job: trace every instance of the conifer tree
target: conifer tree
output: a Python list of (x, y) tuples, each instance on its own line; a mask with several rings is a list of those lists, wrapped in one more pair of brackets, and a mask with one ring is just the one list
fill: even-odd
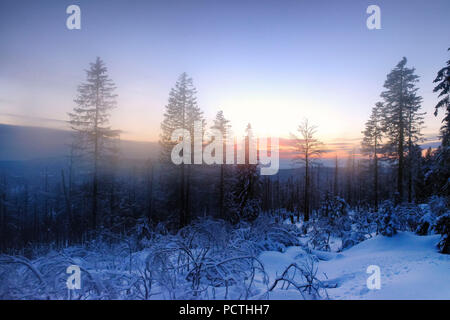
[(408, 139), (407, 137), (408, 153), (407, 159), (408, 177), (408, 201), (410, 204), (413, 200), (413, 187), (417, 174), (414, 169), (418, 164), (420, 160), (420, 151), (417, 157), (417, 149), (420, 149), (420, 146), (418, 146), (417, 142), (422, 139), (422, 135), (421, 130), (424, 122), (423, 117), (426, 113), (420, 113), (419, 111), (421, 107), (422, 98), (414, 94), (411, 97), (411, 99), (407, 105), (407, 125), (408, 123), (407, 131)]
[(244, 146), (245, 150), (245, 163), (241, 164), (237, 164), (236, 169), (235, 181), (233, 186), (232, 203), (232, 215), (231, 220), (236, 223), (241, 220), (251, 221), (257, 218), (261, 209), (260, 199), (258, 193), (260, 190), (260, 184), (259, 175), (257, 171), (257, 164), (250, 163), (250, 147), (252, 131), (250, 123), (247, 125), (246, 131), (245, 142)]
[(222, 163), (220, 166), (220, 172), (219, 193), (219, 215), (222, 220), (225, 216), (225, 170), (226, 148), (225, 142), (227, 139), (229, 134), (230, 129), (229, 120), (226, 119), (223, 114), (223, 111), (219, 111), (216, 116), (214, 121), (214, 125), (210, 128), (218, 130), (222, 133), (223, 143), (224, 141), (223, 148), (223, 156)]
[(437, 192), (444, 195), (450, 195), (450, 60), (448, 60), (446, 66), (439, 70), (433, 83), (438, 83), (432, 92), (439, 92), (439, 101), (435, 107), (434, 115), (437, 116), (440, 108), (444, 109), (444, 113), (443, 124), (440, 129), (441, 145), (436, 153), (436, 165), (430, 176), (431, 179), (435, 180), (438, 189)]
[(419, 112), (421, 97), (416, 95), (418, 89), (416, 86), (419, 77), (415, 73), (415, 68), (406, 68), (407, 59), (404, 57), (388, 75), (384, 85), (386, 90), (381, 93), (381, 97), (384, 99), (383, 108), (383, 129), (386, 134), (388, 148), (390, 159), (395, 160), (397, 164), (397, 197), (396, 201), (400, 202), (404, 200), (404, 184), (405, 154), (408, 149), (408, 140), (411, 135), (418, 135), (410, 129), (416, 128), (418, 119), (415, 115)]
[[(432, 92), (439, 92), (439, 96), (440, 100), (435, 107), (435, 111), (434, 115), (437, 116), (439, 108), (443, 108), (445, 113), (444, 118), (442, 121), (444, 123), (441, 129), (442, 146), (446, 147), (450, 146), (450, 60), (448, 60), (446, 66), (439, 70), (435, 79), (433, 82), (438, 83)], [(450, 48), (447, 50), (450, 51)]]
[(90, 68), (86, 71), (87, 75), (86, 82), (82, 83), (78, 88), (78, 94), (74, 101), (77, 105), (69, 115), (71, 128), (77, 132), (77, 142), (81, 141), (79, 148), (83, 150), (83, 154), (92, 165), (92, 228), (95, 230), (97, 226), (98, 204), (99, 192), (99, 174), (102, 161), (106, 159), (114, 150), (114, 146), (112, 142), (119, 137), (120, 132), (117, 130), (112, 130), (109, 125), (110, 111), (117, 106), (116, 100), (117, 96), (114, 92), (116, 88), (113, 82), (109, 77), (107, 69), (103, 61), (98, 56), (96, 61), (90, 64)]
[(365, 130), (361, 133), (363, 133), (363, 139), (361, 145), (361, 149), (362, 153), (369, 156), (373, 161), (373, 177), (374, 181), (373, 188), (373, 196), (375, 208), (376, 212), (378, 209), (378, 177), (379, 157), (383, 150), (382, 139), (383, 135), (382, 128), (382, 114), (383, 106), (381, 102), (378, 102), (372, 109), (371, 115), (369, 119), (365, 125)]
[[(161, 162), (170, 167), (173, 165), (171, 161), (171, 154), (173, 147), (178, 143), (171, 140), (171, 136), (174, 130), (179, 129), (185, 129), (189, 131), (192, 144), (194, 143), (194, 122), (199, 121), (204, 122), (202, 112), (197, 104), (196, 93), (192, 78), (188, 77), (187, 73), (182, 73), (179, 77), (175, 85), (171, 90), (169, 94), (169, 100), (164, 114), (164, 118), (161, 127), (162, 132), (160, 136), (161, 154)], [(178, 191), (178, 197), (177, 205), (179, 212), (179, 224), (181, 228), (189, 222), (190, 213), (189, 212), (190, 207), (189, 203), (190, 183), (190, 166), (186, 168), (186, 164), (182, 163), (179, 167), (179, 181), (175, 184), (179, 186)], [(193, 158), (193, 152), (191, 154)]]

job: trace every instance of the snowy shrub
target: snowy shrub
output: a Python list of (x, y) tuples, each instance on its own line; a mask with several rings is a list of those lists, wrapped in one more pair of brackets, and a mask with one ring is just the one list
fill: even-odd
[[(82, 246), (73, 246), (53, 251), (39, 256), (32, 254), (30, 259), (20, 256), (0, 255), (0, 299), (198, 299), (248, 299), (259, 295), (268, 288), (268, 278), (263, 265), (258, 259), (258, 255), (265, 250), (285, 251), (288, 246), (301, 245), (299, 241), (300, 232), (296, 226), (276, 221), (273, 216), (261, 215), (252, 222), (242, 222), (236, 225), (220, 220), (204, 219), (196, 221), (182, 229), (176, 234), (170, 234), (164, 226), (151, 227), (143, 221), (136, 224), (136, 233), (127, 235), (111, 232), (105, 229), (97, 232), (97, 236)], [(69, 265), (78, 265), (82, 273), (82, 289), (67, 290), (66, 283), (68, 276), (66, 270)]]
[(428, 202), (429, 209), (433, 215), (437, 217), (442, 215), (447, 212), (448, 208), (446, 198), (438, 196), (431, 196)]
[(434, 232), (434, 226), (438, 217), (446, 213), (448, 209), (447, 208), (447, 204), (445, 198), (437, 196), (433, 196), (429, 199), (428, 203), (419, 205), (419, 206), (422, 211), (422, 215), (418, 221), (417, 226), (415, 230), (416, 234), (421, 235), (427, 235)]
[(295, 288), (302, 295), (303, 299), (315, 299), (313, 300), (328, 298), (326, 287), (318, 278), (317, 275), (318, 270), (317, 261), (313, 256), (308, 256), (305, 260), (300, 263), (293, 263), (288, 266), (279, 277), (277, 277), (269, 288), (268, 293), (278, 287), (287, 290), (291, 287)]
[(435, 222), (435, 216), (430, 212), (426, 212), (420, 219), (418, 223), (418, 225), (415, 231), (416, 234), (421, 235), (429, 235)]
[(203, 299), (207, 298), (236, 299), (245, 299), (256, 294), (254, 286), (254, 280), (257, 276), (263, 283), (268, 281), (263, 266), (256, 257), (262, 250), (277, 250), (284, 251), (287, 246), (299, 244), (295, 231), (295, 226), (275, 223), (273, 217), (261, 216), (251, 223), (242, 222), (235, 226), (223, 221), (211, 220), (198, 221), (184, 228), (175, 236), (166, 236), (159, 239), (150, 252), (146, 259), (146, 271), (144, 272), (153, 283), (146, 287), (157, 287), (162, 289), (166, 298), (175, 299)]
[(321, 216), (328, 219), (328, 223), (330, 226), (332, 235), (341, 237), (344, 233), (351, 230), (351, 222), (349, 214), (349, 206), (343, 198), (339, 197), (335, 197), (331, 200), (329, 208), (332, 209), (328, 211), (325, 215), (322, 209)]
[[(136, 277), (127, 269), (128, 263), (121, 264), (121, 259), (114, 261), (112, 257), (120, 252), (111, 252), (107, 258), (93, 252), (91, 253), (82, 248), (72, 247), (58, 252), (54, 252), (34, 260), (29, 260), (23, 257), (0, 255), (0, 277), (1, 281), (0, 298), (5, 299), (75, 299), (79, 300), (90, 299), (123, 299), (132, 293), (132, 284), (136, 281)], [(67, 290), (66, 283), (68, 276), (66, 270), (69, 265), (78, 265), (82, 273), (82, 288), (78, 290)]]
[(446, 254), (450, 254), (450, 211), (448, 211), (448, 212), (442, 215), (437, 219), (435, 224), (433, 228), (437, 232), (435, 233), (441, 234), (441, 238), (438, 244), (439, 251)]
[(291, 246), (300, 245), (298, 238), (300, 234), (296, 226), (288, 224), (275, 223), (273, 218), (266, 216), (260, 216), (252, 223), (241, 222), (233, 232), (232, 238), (234, 243), (242, 248), (246, 248), (255, 254), (258, 254), (262, 251), (276, 251), (283, 252), (287, 247)]
[(230, 222), (234, 223), (234, 224), (242, 221), (251, 222), (255, 220), (259, 215), (261, 211), (260, 202), (258, 199), (248, 199), (243, 203), (239, 205), (231, 206), (228, 210), (229, 218)]
[(368, 210), (360, 210), (356, 209), (358, 210), (353, 211), (353, 215), (351, 215), (351, 219), (354, 230), (365, 236), (366, 235), (370, 237), (372, 233), (376, 231), (377, 225), (376, 221), (377, 217), (377, 214)]
[(399, 224), (398, 219), (396, 215), (396, 211), (391, 201), (384, 201), (378, 213), (378, 221), (377, 219), (378, 227), (378, 232), (383, 235), (390, 237), (396, 234), (399, 228)]
[(364, 233), (359, 232), (355, 231), (351, 231), (347, 233), (346, 233), (343, 238), (342, 241), (342, 245), (341, 250), (347, 249), (350, 248), (363, 241), (366, 240)]
[(337, 196), (335, 197), (328, 195), (327, 195), (320, 209), (319, 210), (318, 215), (324, 217), (330, 217), (334, 216), (337, 217), (348, 216), (349, 212), (349, 206), (343, 198)]
[(419, 224), (420, 220), (424, 213), (421, 207), (415, 204), (411, 204), (403, 204), (393, 208), (392, 212), (397, 219), (398, 224), (397, 229), (404, 231), (415, 231)]
[(310, 238), (310, 243), (314, 249), (330, 251), (330, 239), (332, 236), (337, 237), (343, 237), (345, 233), (351, 231), (351, 219), (349, 213), (349, 207), (343, 198), (337, 197), (330, 197), (328, 195), (317, 214), (317, 218), (311, 223)]
[(315, 221), (312, 225), (309, 235), (309, 242), (314, 249), (325, 251), (330, 251), (330, 247), (329, 243), (332, 232), (332, 228), (329, 223), (329, 219), (322, 218)]

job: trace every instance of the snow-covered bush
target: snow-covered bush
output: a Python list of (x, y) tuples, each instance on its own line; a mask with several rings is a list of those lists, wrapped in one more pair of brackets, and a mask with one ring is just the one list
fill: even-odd
[(237, 218), (238, 220), (247, 221), (253, 221), (257, 218), (261, 211), (260, 205), (260, 201), (257, 199), (249, 199), (242, 207)]
[(446, 213), (448, 209), (447, 204), (445, 198), (437, 196), (432, 196), (427, 203), (419, 205), (423, 213), (418, 222), (418, 224), (415, 230), (416, 234), (421, 235), (427, 235), (431, 233), (435, 232), (434, 227), (439, 216), (441, 216)]
[(350, 248), (363, 241), (366, 240), (365, 234), (361, 232), (355, 231), (349, 231), (351, 232), (347, 232), (342, 239), (342, 245), (341, 250), (347, 249)]
[(407, 231), (415, 231), (419, 224), (420, 220), (424, 213), (420, 206), (412, 203), (404, 203), (406, 204), (399, 205), (393, 208), (392, 213), (397, 219), (398, 226), (397, 227), (398, 230)]
[(311, 222), (311, 229), (309, 233), (310, 237), (310, 243), (314, 249), (329, 251), (330, 249), (330, 239), (332, 236), (339, 237), (343, 237), (345, 233), (351, 231), (351, 219), (349, 213), (349, 207), (343, 198), (327, 196), (322, 206), (317, 213), (317, 216), (315, 220)]
[(433, 215), (437, 217), (442, 215), (447, 212), (448, 208), (448, 206), (446, 198), (433, 195), (435, 196), (430, 197), (429, 201), (428, 202), (429, 209)]
[(431, 231), (436, 219), (434, 215), (430, 212), (426, 212), (420, 219), (418, 223), (418, 225), (415, 231), (416, 234), (421, 235), (426, 235), (430, 234)]
[[(0, 299), (190, 299), (247, 299), (259, 296), (268, 290), (269, 281), (263, 265), (258, 259), (259, 254), (265, 250), (283, 251), (290, 246), (300, 246), (300, 232), (297, 226), (280, 222), (268, 215), (261, 215), (252, 222), (241, 222), (235, 225), (222, 220), (204, 219), (195, 221), (175, 234), (170, 234), (164, 226), (151, 226), (143, 221), (137, 224), (134, 234), (121, 234), (102, 229), (96, 236), (82, 246), (74, 246), (52, 251), (42, 255), (32, 254), (30, 259), (20, 256), (0, 256)], [(69, 265), (78, 265), (82, 273), (82, 289), (68, 290), (66, 286), (67, 275), (66, 270)], [(317, 289), (316, 282), (308, 273), (306, 266), (304, 280), (295, 280), (309, 290), (312, 296)]]
[(330, 238), (332, 233), (332, 229), (329, 223), (328, 219), (320, 219), (315, 221), (312, 225), (311, 229), (309, 233), (309, 242), (312, 248), (319, 250), (326, 251), (330, 251)]
[(279, 277), (277, 277), (269, 288), (268, 293), (278, 287), (287, 290), (291, 287), (295, 288), (301, 294), (304, 299), (321, 299), (328, 298), (326, 287), (318, 278), (317, 274), (318, 270), (316, 257), (308, 256), (305, 260), (300, 263), (293, 263), (288, 266)]
[(450, 211), (448, 211), (448, 212), (442, 215), (437, 219), (435, 224), (434, 227), (433, 227), (436, 233), (441, 234), (441, 238), (438, 244), (439, 251), (446, 254), (450, 254)]
[(376, 220), (377, 218), (377, 213), (372, 211), (368, 210), (355, 209), (352, 213), (351, 217), (352, 225), (352, 231), (355, 231), (365, 236), (371, 237), (372, 233), (376, 232), (377, 226)]
[(287, 247), (291, 246), (300, 245), (298, 238), (300, 235), (298, 228), (294, 225), (288, 224), (276, 223), (274, 218), (266, 215), (259, 216), (253, 223), (243, 222), (239, 223), (234, 230), (232, 238), (234, 242), (238, 242), (240, 246), (247, 247), (251, 247), (255, 254), (258, 254), (262, 251), (278, 251), (283, 252)]
[(253, 285), (252, 280), (257, 273), (265, 277), (264, 267), (257, 261), (254, 248), (250, 246), (242, 246), (236, 241), (231, 224), (218, 220), (201, 220), (194, 223), (180, 230), (177, 235), (163, 237), (156, 242), (147, 255), (145, 269), (152, 283), (151, 287), (157, 287), (163, 291), (165, 299), (207, 299), (212, 295), (223, 294), (217, 298), (225, 299), (232, 298), (247, 298), (252, 295)]
[(199, 220), (180, 230), (176, 236), (166, 236), (157, 241), (147, 257), (146, 262), (147, 273), (152, 275), (153, 286), (157, 286), (167, 293), (166, 297), (172, 299), (199, 299), (203, 298), (240, 299), (245, 299), (256, 294), (254, 286), (254, 280), (256, 276), (264, 282), (268, 280), (263, 266), (256, 258), (262, 250), (275, 250), (284, 251), (286, 247), (300, 244), (296, 236), (298, 232), (295, 226), (278, 223), (270, 216), (259, 216), (254, 222), (242, 222), (235, 225), (219, 220)]
[[(110, 252), (106, 255), (102, 252), (89, 251), (81, 247), (70, 247), (57, 252), (52, 252), (39, 258), (31, 260), (18, 256), (0, 256), (0, 299), (75, 299), (79, 300), (92, 299), (125, 299), (129, 296), (135, 296), (133, 285), (137, 279), (136, 275), (129, 270), (129, 260), (119, 247), (111, 247)], [(66, 282), (68, 277), (67, 268), (71, 265), (77, 265), (81, 271), (82, 288), (74, 290), (67, 290)]]
[(398, 220), (396, 213), (395, 207), (393, 205), (391, 201), (386, 201), (382, 203), (382, 204), (378, 212), (378, 217), (377, 222), (378, 226), (378, 233), (382, 234), (382, 235), (390, 237), (396, 234), (400, 226)]

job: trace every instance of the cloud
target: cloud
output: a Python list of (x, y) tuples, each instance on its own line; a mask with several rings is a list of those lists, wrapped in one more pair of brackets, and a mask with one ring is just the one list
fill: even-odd
[(58, 129), (66, 130), (70, 128), (67, 122), (63, 120), (50, 118), (32, 116), (28, 115), (8, 113), (0, 113), (0, 123), (13, 125), (33, 127), (38, 127)]
[[(63, 124), (61, 123), (67, 123), (67, 121), (58, 119), (47, 118), (43, 117), (38, 117), (20, 114), (2, 113), (0, 113), (0, 116), (4, 116), (17, 119), (29, 120), (36, 121), (51, 122)], [(0, 99), (0, 103), (2, 100), (3, 99)]]
[(0, 98), (0, 104), (10, 104), (14, 101), (8, 99), (2, 98)]

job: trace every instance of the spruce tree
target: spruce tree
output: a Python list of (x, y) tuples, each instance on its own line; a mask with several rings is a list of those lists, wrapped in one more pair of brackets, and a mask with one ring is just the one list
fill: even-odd
[[(171, 90), (169, 94), (169, 101), (165, 108), (164, 118), (161, 127), (162, 132), (160, 136), (161, 154), (161, 162), (170, 168), (173, 165), (171, 161), (171, 151), (177, 142), (171, 141), (171, 136), (174, 130), (179, 129), (185, 129), (189, 131), (192, 144), (194, 143), (194, 122), (197, 121), (204, 123), (202, 112), (197, 104), (196, 94), (196, 90), (194, 86), (193, 81), (186, 73), (182, 73), (179, 77), (175, 85)], [(179, 213), (179, 224), (181, 228), (189, 222), (190, 212), (189, 198), (190, 188), (190, 168), (183, 163), (179, 165), (179, 181), (174, 184), (179, 186), (178, 189), (177, 206)]]
[[(437, 116), (439, 108), (443, 108), (445, 113), (444, 118), (442, 121), (444, 123), (441, 129), (441, 134), (442, 144), (445, 148), (450, 146), (450, 60), (448, 60), (446, 66), (439, 70), (435, 79), (433, 82), (438, 83), (432, 92), (439, 92), (439, 96), (440, 100), (435, 107), (435, 111), (434, 115)], [(450, 51), (450, 48), (447, 50)]]
[(382, 126), (382, 114), (383, 106), (381, 102), (379, 102), (372, 108), (372, 112), (369, 119), (365, 125), (365, 130), (361, 133), (363, 133), (363, 139), (361, 145), (361, 150), (364, 155), (368, 155), (373, 161), (373, 195), (375, 210), (378, 211), (378, 173), (379, 165), (378, 163), (380, 154), (383, 152), (382, 137), (383, 137)]
[(444, 113), (443, 124), (440, 130), (441, 145), (436, 153), (436, 164), (432, 171), (431, 179), (435, 180), (437, 187), (437, 192), (444, 195), (450, 195), (450, 60), (448, 60), (446, 66), (439, 70), (433, 83), (438, 83), (433, 91), (435, 92), (439, 92), (439, 101), (435, 107), (435, 111), (434, 115), (437, 116), (440, 108), (444, 109)]
[(222, 133), (223, 143), (224, 141), (223, 148), (223, 156), (222, 163), (220, 166), (220, 171), (219, 192), (219, 215), (221, 219), (225, 218), (225, 168), (226, 150), (226, 146), (225, 142), (228, 137), (230, 129), (229, 120), (226, 119), (223, 114), (223, 111), (219, 111), (216, 116), (214, 121), (214, 125), (210, 128), (218, 130)]
[(250, 148), (251, 126), (249, 123), (246, 129), (245, 143), (244, 145), (245, 151), (245, 163), (241, 164), (237, 164), (235, 179), (233, 187), (233, 193), (231, 196), (230, 210), (232, 214), (231, 221), (235, 223), (239, 222), (240, 220), (251, 221), (257, 218), (261, 209), (260, 199), (258, 195), (260, 188), (260, 181), (257, 169), (257, 164), (250, 163)]
[(407, 158), (408, 178), (408, 201), (410, 204), (413, 200), (413, 189), (414, 181), (417, 177), (417, 173), (415, 169), (420, 161), (420, 152), (418, 158), (417, 153), (417, 149), (421, 150), (420, 146), (416, 143), (421, 140), (422, 135), (421, 131), (424, 122), (423, 117), (426, 113), (420, 113), (419, 111), (421, 107), (422, 98), (414, 94), (410, 97), (410, 101), (407, 105), (407, 125), (408, 123), (407, 132), (408, 139), (407, 137), (408, 154)]
[(90, 68), (85, 72), (87, 73), (86, 82), (82, 83), (78, 88), (78, 94), (74, 101), (77, 105), (69, 115), (71, 128), (76, 131), (77, 142), (87, 160), (92, 166), (92, 228), (95, 230), (97, 226), (98, 204), (99, 192), (99, 174), (101, 165), (111, 153), (114, 149), (112, 142), (119, 137), (120, 132), (117, 130), (112, 130), (109, 125), (110, 111), (117, 106), (116, 100), (117, 96), (114, 92), (116, 88), (113, 82), (109, 77), (107, 69), (103, 61), (98, 56), (96, 61), (90, 64)]
[(406, 68), (407, 59), (404, 57), (388, 75), (384, 85), (385, 90), (380, 95), (384, 99), (383, 116), (383, 129), (389, 142), (387, 143), (390, 159), (396, 161), (397, 165), (397, 197), (396, 201), (400, 202), (404, 200), (404, 184), (405, 154), (408, 150), (409, 138), (412, 135), (418, 135), (410, 129), (419, 124), (411, 122), (419, 120), (415, 116), (419, 111), (421, 97), (417, 96), (417, 89), (416, 84), (419, 78), (415, 73), (415, 68)]

